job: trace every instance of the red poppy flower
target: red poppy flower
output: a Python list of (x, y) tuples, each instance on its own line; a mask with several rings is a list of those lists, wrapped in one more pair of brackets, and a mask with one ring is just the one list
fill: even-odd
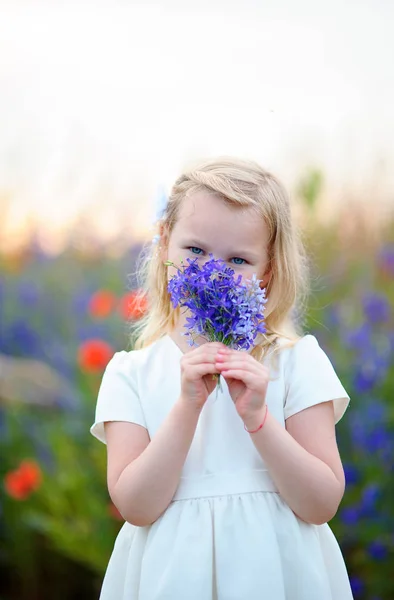
[(148, 308), (148, 304), (146, 295), (140, 290), (135, 290), (124, 295), (120, 300), (119, 308), (121, 313), (122, 317), (127, 320), (131, 319), (136, 320), (142, 317), (146, 312)]
[(78, 352), (78, 363), (83, 370), (90, 372), (98, 372), (103, 371), (114, 354), (114, 350), (109, 344), (102, 340), (98, 339), (92, 339), (86, 341), (80, 345)]
[(17, 469), (11, 471), (5, 475), (4, 482), (5, 488), (8, 495), (17, 500), (24, 500), (33, 492), (38, 489), (41, 484), (42, 478), (41, 470), (38, 464), (33, 460), (24, 460)]
[(96, 318), (105, 318), (110, 314), (114, 307), (116, 303), (116, 299), (115, 295), (111, 292), (106, 290), (99, 290), (95, 293), (94, 293), (90, 299), (88, 308), (90, 315)]

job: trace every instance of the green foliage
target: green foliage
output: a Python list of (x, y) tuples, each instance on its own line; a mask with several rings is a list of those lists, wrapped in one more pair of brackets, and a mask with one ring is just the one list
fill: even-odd
[(301, 180), (298, 187), (298, 194), (306, 206), (310, 211), (313, 211), (317, 205), (318, 200), (323, 188), (324, 182), (323, 173), (319, 170), (314, 168), (309, 170), (309, 171)]

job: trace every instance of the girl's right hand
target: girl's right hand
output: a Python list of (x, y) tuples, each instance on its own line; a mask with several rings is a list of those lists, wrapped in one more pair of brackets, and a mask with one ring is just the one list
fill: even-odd
[(208, 397), (213, 391), (218, 383), (218, 379), (212, 376), (219, 373), (215, 364), (218, 351), (225, 346), (219, 342), (208, 342), (184, 354), (181, 360), (181, 398), (189, 403), (191, 403), (198, 409), (202, 409)]

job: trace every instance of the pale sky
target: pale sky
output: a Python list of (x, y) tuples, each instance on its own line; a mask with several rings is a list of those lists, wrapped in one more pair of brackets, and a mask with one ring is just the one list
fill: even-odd
[(225, 153), (253, 158), (280, 176), (291, 187), (309, 165), (320, 167), (325, 171), (330, 198), (338, 202), (347, 190), (364, 200), (372, 195), (394, 204), (394, 38), (392, 31), (394, 4), (389, 0), (257, 0), (184, 2), (173, 0), (135, 2), (107, 0), (86, 2), (0, 0), (0, 194), (11, 197), (6, 217), (14, 230), (31, 214), (45, 223), (52, 232), (60, 231), (83, 208), (93, 217), (95, 227), (104, 232), (125, 219), (124, 209), (130, 212), (132, 225), (140, 231), (150, 225), (156, 188), (162, 184), (167, 190), (187, 160)]

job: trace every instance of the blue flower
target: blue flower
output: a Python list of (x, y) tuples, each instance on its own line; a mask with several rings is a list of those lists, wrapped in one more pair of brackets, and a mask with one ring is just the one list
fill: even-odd
[(365, 444), (365, 448), (372, 453), (380, 451), (384, 451), (390, 444), (391, 435), (383, 425), (379, 425), (371, 430), (366, 437)]
[[(168, 290), (174, 307), (184, 307), (188, 309), (189, 315), (186, 320), (186, 327), (190, 345), (194, 345), (194, 338), (199, 335), (203, 336), (209, 341), (219, 341), (233, 348), (240, 350), (247, 350), (252, 346), (258, 334), (266, 331), (264, 320), (265, 291), (260, 288), (260, 281), (254, 277), (243, 285), (241, 274), (235, 279), (235, 272), (220, 259), (216, 259), (210, 253), (210, 259), (201, 266), (198, 263), (198, 259), (187, 259), (187, 264), (177, 268), (177, 272), (170, 280), (168, 284)], [(171, 262), (166, 264), (174, 266)]]
[(355, 411), (349, 416), (349, 430), (353, 446), (369, 454), (373, 454), (380, 461), (390, 467), (393, 463), (394, 443), (386, 424), (382, 418), (385, 413), (378, 403), (375, 412), (369, 404), (365, 412)]
[(83, 316), (87, 313), (93, 290), (86, 288), (82, 290), (75, 293), (71, 300), (71, 307), (73, 311), (74, 315), (79, 316)]
[(388, 409), (387, 405), (381, 400), (377, 398), (372, 398), (367, 406), (365, 410), (366, 418), (368, 422), (376, 424), (377, 423), (385, 423), (388, 417)]
[(376, 503), (379, 498), (381, 494), (381, 490), (378, 484), (370, 483), (364, 489), (362, 493), (361, 504), (361, 509), (362, 513), (366, 516), (370, 514), (374, 514), (376, 510)]
[(354, 594), (355, 598), (359, 598), (364, 590), (364, 584), (360, 577), (355, 576), (351, 576), (350, 578), (350, 582), (353, 594)]
[(369, 545), (367, 550), (368, 550), (369, 555), (374, 559), (379, 561), (385, 559), (388, 553), (388, 552), (387, 548), (385, 544), (378, 540), (375, 540)]
[(350, 506), (342, 509), (340, 513), (340, 518), (342, 522), (346, 525), (353, 525), (357, 524), (359, 520), (361, 515), (360, 513), (360, 509), (356, 506)]
[(371, 390), (375, 387), (376, 381), (376, 374), (368, 369), (364, 367), (359, 367), (355, 372), (353, 378), (353, 385), (355, 392), (360, 393), (365, 393)]
[(343, 464), (344, 468), (346, 483), (347, 485), (354, 484), (358, 482), (360, 478), (360, 474), (358, 470), (355, 465), (346, 463)]
[(364, 314), (367, 319), (371, 323), (375, 323), (386, 322), (390, 319), (391, 311), (391, 307), (389, 302), (386, 296), (373, 293), (369, 293), (364, 296), (362, 301)]
[(350, 433), (353, 445), (360, 448), (364, 448), (367, 431), (365, 420), (362, 417), (357, 411), (353, 411), (355, 412), (349, 414), (349, 419)]
[(19, 356), (40, 357), (41, 355), (41, 340), (39, 335), (31, 326), (27, 320), (19, 319), (12, 323), (2, 338), (1, 343), (1, 347), (4, 352), (11, 355)]
[(363, 351), (359, 357), (358, 362), (353, 379), (353, 384), (356, 392), (362, 393), (370, 391), (376, 386), (385, 380), (389, 366), (389, 358), (377, 353), (373, 348), (369, 348), (368, 353)]
[(364, 323), (356, 328), (343, 332), (343, 340), (346, 345), (351, 349), (358, 349), (368, 347), (370, 346), (372, 340), (372, 336), (373, 332), (370, 323)]

